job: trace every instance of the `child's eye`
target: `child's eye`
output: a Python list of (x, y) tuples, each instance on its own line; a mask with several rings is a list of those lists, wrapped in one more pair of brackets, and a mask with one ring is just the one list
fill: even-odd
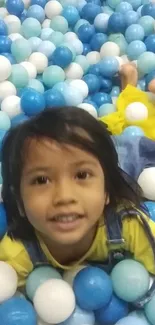
[(48, 183), (49, 181), (48, 177), (44, 176), (39, 176), (33, 180), (32, 183), (32, 184), (37, 185), (43, 185)]
[(76, 176), (76, 178), (81, 179), (79, 180), (84, 180), (89, 178), (91, 175), (91, 173), (87, 171), (79, 171)]

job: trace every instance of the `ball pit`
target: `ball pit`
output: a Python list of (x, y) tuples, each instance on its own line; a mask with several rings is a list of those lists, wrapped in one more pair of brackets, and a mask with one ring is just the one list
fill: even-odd
[[(155, 121), (155, 53), (155, 1), (147, 0), (49, 0), (9, 0), (0, 2), (0, 149), (4, 137), (8, 129), (30, 118), (46, 108), (69, 105), (75, 105), (107, 123), (111, 132), (115, 135), (121, 135), (123, 139), (128, 138), (133, 140), (137, 137), (146, 136), (155, 141), (154, 125)], [(134, 261), (128, 260), (119, 263), (113, 270), (110, 277), (101, 269), (90, 266), (84, 266), (72, 272), (65, 272), (62, 278), (59, 272), (48, 266), (36, 269), (29, 275), (26, 285), (26, 294), (33, 303), (17, 293), (17, 276), (15, 271), (4, 262), (0, 262), (0, 282), (1, 286), (0, 301), (0, 318), (2, 323), (8, 325), (45, 325), (49, 324), (74, 325), (110, 325), (155, 325), (155, 319), (154, 315), (155, 297), (140, 311), (130, 312), (130, 308), (135, 299), (142, 296), (149, 289), (149, 275), (142, 265)], [(145, 204), (150, 214), (151, 219), (155, 221), (155, 166), (151, 166), (142, 171), (138, 178), (138, 182), (142, 188), (144, 197), (149, 200)], [(7, 227), (5, 210), (1, 201), (0, 206), (0, 238), (4, 237)], [(126, 79), (132, 85), (140, 89), (138, 93), (133, 87), (122, 93), (126, 85)], [(2, 180), (0, 176), (0, 185)]]

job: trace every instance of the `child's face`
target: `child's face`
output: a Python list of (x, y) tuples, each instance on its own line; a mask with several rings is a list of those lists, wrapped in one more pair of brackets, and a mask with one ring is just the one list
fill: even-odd
[(35, 228), (50, 240), (58, 244), (75, 244), (79, 242), (92, 232), (103, 213), (104, 207), (107, 202), (107, 195), (105, 192), (104, 175), (99, 161), (92, 155), (78, 148), (68, 145), (61, 145), (52, 140), (46, 139), (39, 141), (33, 139), (30, 143), (22, 175), (21, 184), (21, 195), (28, 220)]

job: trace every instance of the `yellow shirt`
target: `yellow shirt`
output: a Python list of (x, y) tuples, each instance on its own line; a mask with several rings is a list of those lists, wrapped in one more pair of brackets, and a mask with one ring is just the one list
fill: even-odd
[[(144, 264), (146, 268), (150, 273), (155, 274), (155, 264), (152, 250), (151, 246), (141, 222), (138, 218), (125, 218), (123, 222), (122, 236), (125, 240), (125, 250), (131, 252), (136, 260)], [(16, 271), (18, 275), (19, 282), (18, 283), (19, 286), (23, 286), (28, 275), (33, 269), (33, 266), (28, 254), (22, 242), (18, 241), (12, 241), (6, 234), (0, 243), (0, 260), (9, 263)], [(99, 227), (96, 236), (92, 245), (87, 253), (78, 261), (74, 264), (74, 267), (87, 261), (91, 260), (92, 261), (98, 260), (103, 261), (108, 257), (108, 249), (106, 241), (107, 239), (105, 225)], [(70, 270), (73, 266), (65, 266), (61, 265), (53, 258), (48, 249), (40, 237), (39, 238), (40, 244), (49, 262), (53, 267), (57, 267), (63, 270)], [(155, 237), (155, 223), (148, 218), (148, 222), (151, 228)]]

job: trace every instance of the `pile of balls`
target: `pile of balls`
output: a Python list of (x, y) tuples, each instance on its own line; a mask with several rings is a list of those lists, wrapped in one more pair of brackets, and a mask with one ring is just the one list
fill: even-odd
[(17, 275), (15, 271), (11, 266), (4, 262), (0, 262), (0, 315), (1, 323), (7, 325), (46, 325), (50, 324), (69, 325), (131, 325), (155, 325), (155, 296), (146, 304), (143, 309), (136, 310), (133, 303), (138, 299), (144, 296), (149, 289), (153, 280), (142, 264), (131, 259), (127, 259), (118, 263), (113, 269), (110, 276), (102, 269), (98, 267), (88, 266), (82, 266), (72, 271), (66, 271), (62, 277), (59, 272), (50, 266), (41, 266), (34, 269), (27, 278), (26, 285), (26, 294), (27, 298), (17, 290)]

